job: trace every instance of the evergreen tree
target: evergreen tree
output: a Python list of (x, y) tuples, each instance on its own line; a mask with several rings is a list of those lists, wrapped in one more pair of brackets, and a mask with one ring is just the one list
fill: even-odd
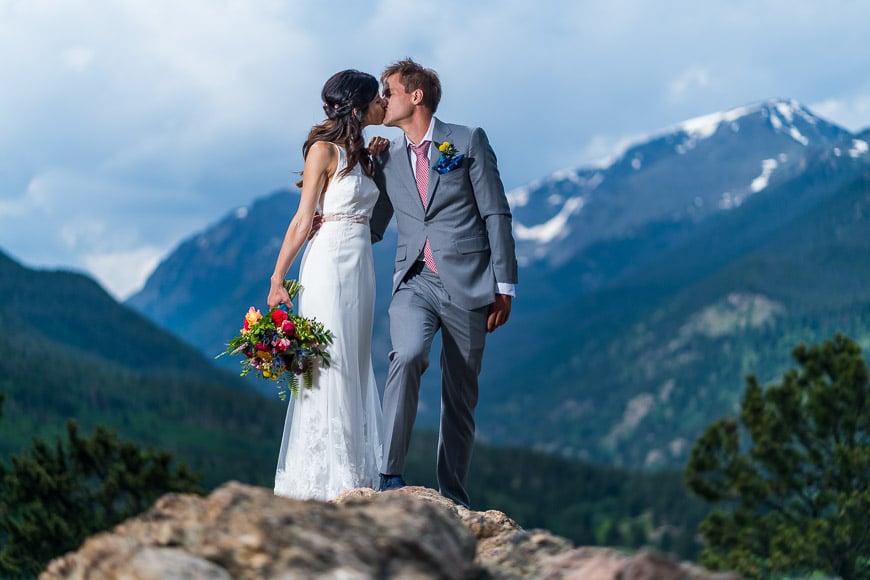
[[(145, 510), (160, 496), (168, 492), (201, 492), (198, 486), (199, 475), (191, 472), (185, 464), (172, 467), (172, 454), (118, 440), (114, 431), (99, 426), (90, 438), (80, 436), (76, 423), (67, 423), (67, 441), (57, 438), (53, 446), (38, 438), (34, 438), (32, 448), (12, 457), (9, 468), (0, 463), (0, 575), (36, 575), (51, 559), (78, 547), (87, 536), (111, 527)], [(0, 393), (0, 411), (4, 397)]]
[(723, 419), (712, 424), (694, 445), (684, 475), (689, 488), (705, 499), (725, 506), (713, 512), (700, 524), (706, 546), (701, 555), (702, 564), (712, 568), (727, 568), (754, 578), (817, 572), (834, 574), (846, 580), (870, 577), (870, 407), (870, 385), (867, 366), (858, 344), (839, 333), (821, 345), (799, 346), (791, 352), (800, 369), (788, 370), (781, 382), (762, 389), (755, 377), (749, 376), (739, 419)]

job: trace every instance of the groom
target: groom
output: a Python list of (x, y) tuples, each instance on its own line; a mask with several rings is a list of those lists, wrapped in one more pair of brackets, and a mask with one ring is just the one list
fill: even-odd
[(437, 465), (437, 476), (441, 494), (467, 507), (470, 501), (465, 486), (475, 435), (474, 411), (478, 398), (478, 382), (486, 335), (508, 321), (518, 273), (511, 227), (511, 213), (499, 175), (495, 155), (482, 129), (444, 123), (433, 116), (441, 98), (441, 83), (436, 73), (407, 58), (388, 67), (381, 76), (387, 105), (384, 125), (400, 128), (405, 133), (376, 159), (375, 178), (381, 193), (371, 221), (373, 240), (380, 240), (394, 212), (397, 218), (398, 238), (390, 313), (390, 328), (393, 347), (384, 395), (384, 448), (379, 489), (383, 491), (404, 487), (403, 472), (418, 404), (421, 377), (429, 363), (429, 352), (435, 332), (441, 331), (442, 400)]

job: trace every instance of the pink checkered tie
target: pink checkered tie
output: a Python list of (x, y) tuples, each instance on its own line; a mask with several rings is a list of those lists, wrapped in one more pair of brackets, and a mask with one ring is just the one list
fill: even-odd
[[(427, 207), (428, 199), (429, 164), (428, 153), (430, 142), (425, 140), (419, 146), (409, 145), (416, 156), (416, 170), (415, 175), (418, 192), (420, 196), (424, 211)], [(423, 254), (425, 264), (431, 271), (438, 273), (428, 237), (424, 243)]]

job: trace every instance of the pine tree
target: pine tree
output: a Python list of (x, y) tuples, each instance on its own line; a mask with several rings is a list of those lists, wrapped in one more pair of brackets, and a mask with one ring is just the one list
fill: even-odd
[(684, 475), (689, 488), (702, 497), (725, 507), (711, 513), (700, 525), (706, 546), (701, 555), (702, 564), (712, 568), (727, 568), (754, 578), (817, 572), (834, 574), (846, 580), (870, 577), (870, 385), (867, 366), (858, 344), (839, 333), (820, 346), (797, 346), (792, 354), (799, 367), (786, 372), (781, 382), (762, 389), (754, 375), (748, 378), (739, 419), (721, 419), (710, 426), (693, 447)]
[[(172, 467), (172, 454), (119, 440), (114, 431), (99, 426), (91, 437), (81, 437), (75, 423), (67, 422), (67, 437), (65, 442), (58, 437), (53, 446), (38, 438), (34, 438), (32, 448), (12, 457), (9, 468), (0, 463), (0, 575), (36, 575), (50, 559), (77, 548), (85, 538), (146, 510), (158, 497), (170, 491), (201, 493), (198, 483), (200, 476), (191, 472), (185, 464)], [(4, 397), (0, 393), (0, 411)]]

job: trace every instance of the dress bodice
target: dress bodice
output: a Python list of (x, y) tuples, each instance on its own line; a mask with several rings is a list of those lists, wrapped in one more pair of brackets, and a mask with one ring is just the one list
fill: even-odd
[(362, 168), (359, 164), (349, 173), (345, 175), (340, 175), (347, 165), (347, 156), (344, 148), (336, 145), (339, 155), (336, 171), (327, 188), (321, 195), (319, 202), (320, 209), (325, 216), (362, 216), (369, 219), (379, 196), (379, 191), (374, 181), (363, 173)]

